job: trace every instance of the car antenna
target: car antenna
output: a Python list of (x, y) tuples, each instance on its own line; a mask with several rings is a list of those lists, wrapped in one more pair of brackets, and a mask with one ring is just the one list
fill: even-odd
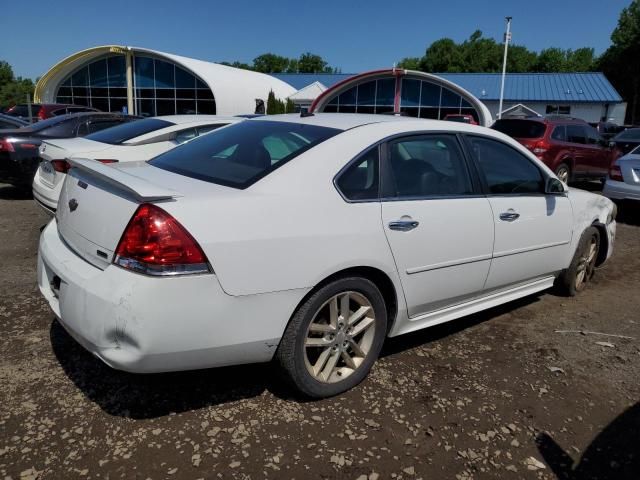
[(303, 110), (301, 110), (300, 115), (301, 118), (314, 116), (316, 115), (312, 112), (307, 111)]

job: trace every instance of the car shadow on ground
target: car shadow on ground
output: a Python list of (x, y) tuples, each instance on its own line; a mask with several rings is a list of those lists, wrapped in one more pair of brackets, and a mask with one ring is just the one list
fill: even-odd
[(544, 459), (559, 480), (636, 480), (640, 478), (640, 403), (636, 403), (621, 414), (599, 433), (586, 449), (579, 461), (574, 462), (572, 457), (546, 433), (539, 434), (536, 440), (538, 448)]
[[(269, 363), (217, 368), (204, 370), (156, 374), (132, 374), (112, 369), (81, 347), (55, 319), (50, 326), (50, 340), (55, 355), (68, 378), (92, 401), (110, 415), (137, 419), (154, 418), (259, 396), (267, 391), (279, 398), (299, 402), (310, 401), (301, 397), (280, 378), (275, 365)], [(452, 335), (465, 329), (537, 301), (539, 297), (533, 296), (421, 331), (394, 338), (387, 339), (381, 356), (389, 356)]]
[(31, 189), (26, 187), (17, 187), (12, 185), (4, 184), (0, 183), (0, 200), (27, 200), (32, 199)]
[(636, 201), (626, 201), (624, 202), (618, 202), (618, 212), (616, 220), (619, 223), (636, 226), (640, 225), (640, 202)]

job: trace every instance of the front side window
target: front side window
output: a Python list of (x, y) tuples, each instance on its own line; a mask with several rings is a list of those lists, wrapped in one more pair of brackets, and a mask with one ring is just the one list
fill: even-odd
[(271, 121), (244, 121), (197, 138), (163, 154), (148, 162), (152, 165), (185, 176), (230, 187), (244, 189), (307, 150), (341, 132), (337, 129), (294, 123)]
[(510, 194), (538, 194), (544, 192), (544, 180), (541, 172), (535, 164), (521, 153), (509, 146), (499, 141), (483, 137), (469, 136), (469, 143), (473, 154), (485, 178), (490, 193), (499, 195)]
[(426, 135), (397, 140), (389, 143), (389, 164), (393, 176), (394, 196), (398, 198), (408, 197), (454, 196), (472, 194), (472, 185), (458, 141), (454, 135)]
[(379, 197), (379, 148), (376, 146), (362, 155), (344, 171), (336, 181), (336, 185), (345, 198), (356, 201), (369, 200), (377, 200)]
[(577, 125), (567, 125), (567, 141), (571, 143), (582, 144), (586, 144), (586, 139), (585, 130), (583, 126)]

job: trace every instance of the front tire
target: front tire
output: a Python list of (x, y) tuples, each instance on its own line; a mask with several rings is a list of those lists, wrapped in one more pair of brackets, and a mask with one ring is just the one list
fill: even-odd
[(558, 178), (560, 180), (564, 183), (567, 184), (570, 182), (571, 178), (571, 170), (568, 164), (563, 162), (563, 163), (559, 164), (557, 168), (555, 170), (555, 174)]
[(574, 296), (585, 289), (595, 273), (595, 266), (600, 246), (600, 234), (596, 227), (590, 227), (583, 233), (571, 263), (568, 269), (562, 273), (558, 280), (558, 284), (561, 288), (562, 292), (569, 296)]
[(346, 277), (334, 281), (320, 288), (299, 306), (286, 329), (276, 354), (276, 358), (289, 382), (304, 395), (313, 398), (322, 398), (336, 395), (352, 388), (361, 382), (367, 375), (379, 354), (387, 332), (387, 315), (384, 298), (374, 283), (367, 279), (359, 277)]

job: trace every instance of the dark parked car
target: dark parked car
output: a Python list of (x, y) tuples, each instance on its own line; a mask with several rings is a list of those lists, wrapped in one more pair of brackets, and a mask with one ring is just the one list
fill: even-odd
[(579, 119), (554, 117), (536, 118), (503, 119), (496, 121), (492, 128), (511, 136), (530, 150), (550, 168), (565, 183), (580, 179), (605, 179), (612, 162), (620, 156), (620, 152), (601, 136), (595, 129), (585, 122)]
[(90, 112), (99, 112), (99, 110), (94, 108), (80, 105), (64, 104), (31, 104), (31, 118), (29, 115), (29, 111), (28, 104), (18, 104), (8, 109), (4, 114), (24, 119), (28, 121), (35, 122), (56, 116), (64, 115), (73, 113)]
[(595, 123), (588, 123), (597, 130), (604, 139), (609, 139), (611, 138), (625, 129), (625, 127), (616, 124), (611, 122), (599, 122)]
[(82, 137), (95, 132), (130, 121), (136, 120), (140, 117), (122, 115), (118, 113), (91, 113), (78, 113), (59, 116), (17, 129), (0, 130), (0, 183), (8, 183), (18, 186), (30, 187), (34, 175), (39, 163), (39, 147), (43, 139)]
[(615, 143), (617, 149), (621, 151), (624, 154), (628, 153), (640, 145), (640, 128), (631, 128), (617, 134), (610, 140)]
[(29, 125), (29, 122), (23, 119), (16, 117), (9, 116), (4, 114), (0, 114), (0, 129), (11, 129), (20, 128), (24, 126)]

